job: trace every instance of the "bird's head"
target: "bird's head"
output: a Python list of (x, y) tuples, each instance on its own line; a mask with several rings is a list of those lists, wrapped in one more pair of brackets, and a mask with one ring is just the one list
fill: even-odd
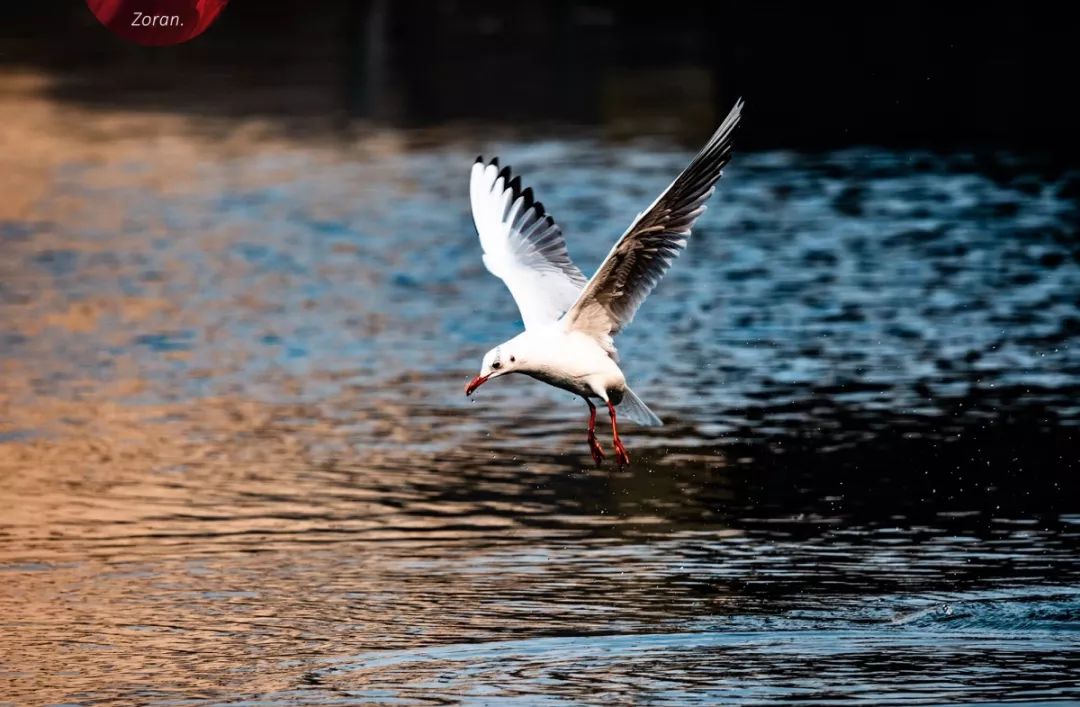
[(518, 363), (517, 357), (505, 344), (495, 347), (486, 353), (482, 362), (480, 373), (469, 382), (465, 389), (466, 395), (471, 395), (476, 389), (489, 380), (514, 371)]

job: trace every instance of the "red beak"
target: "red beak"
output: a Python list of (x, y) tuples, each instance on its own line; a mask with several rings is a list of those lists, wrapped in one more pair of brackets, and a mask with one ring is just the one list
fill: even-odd
[(472, 394), (477, 388), (488, 380), (489, 376), (475, 376), (465, 388), (465, 394), (468, 396)]

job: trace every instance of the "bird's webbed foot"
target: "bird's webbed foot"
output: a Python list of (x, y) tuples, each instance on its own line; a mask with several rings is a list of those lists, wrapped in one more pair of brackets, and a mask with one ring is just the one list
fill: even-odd
[(616, 439), (614, 442), (615, 450), (615, 459), (618, 466), (621, 470), (624, 466), (628, 466), (631, 462), (629, 455), (626, 449), (623, 445), (620, 440)]
[(597, 439), (594, 430), (589, 430), (587, 439), (592, 457), (597, 467), (601, 466), (605, 458), (605, 455)]

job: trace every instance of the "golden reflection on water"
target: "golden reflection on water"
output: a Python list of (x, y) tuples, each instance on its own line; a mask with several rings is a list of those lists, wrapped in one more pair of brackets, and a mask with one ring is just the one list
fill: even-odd
[[(204, 326), (203, 314), (177, 298), (106, 292), (75, 298), (46, 272), (18, 269), (18, 242), (6, 245), (0, 275), (13, 296), (4, 308), (4, 331), (33, 341), (32, 357), (0, 357), (0, 503), (2, 514), (0, 613), (5, 627), (0, 696), (21, 696), (41, 703), (115, 694), (141, 699), (241, 688), (254, 694), (284, 687), (296, 674), (277, 667), (291, 655), (315, 655), (314, 645), (377, 644), (367, 627), (406, 624), (416, 630), (440, 626), (441, 602), (436, 595), (409, 604), (397, 583), (410, 575), (399, 566), (439, 542), (450, 548), (470, 537), (513, 528), (514, 507), (478, 508), (466, 502), (438, 504), (439, 515), (424, 513), (423, 497), (401, 483), (389, 494), (370, 481), (384, 468), (407, 469), (414, 484), (442, 484), (429, 456), (364, 449), (364, 468), (337, 468), (327, 459), (356, 452), (355, 431), (361, 426), (393, 448), (411, 427), (408, 408), (358, 394), (349, 426), (322, 421), (319, 407), (261, 404), (243, 394), (172, 403), (138, 401), (152, 387), (138, 358), (123, 350), (109, 354), (108, 375), (64, 381), (62, 394), (49, 394), (48, 376), (64, 366), (58, 335), (92, 337), (103, 347), (127, 348), (133, 331)], [(107, 197), (98, 205), (53, 190), (66, 169), (88, 169), (94, 190), (103, 194), (135, 184), (164, 198), (277, 183), (292, 176), (289, 169), (221, 170), (209, 184), (199, 169), (208, 159), (225, 160), (258, 147), (285, 156), (294, 149), (254, 122), (228, 128), (168, 115), (113, 114), (57, 104), (41, 97), (42, 76), (6, 75), (0, 99), (0, 148), (6, 160), (0, 175), (0, 220), (44, 225), (33, 237), (33, 250), (106, 256), (87, 268), (117, 268), (107, 255), (147, 252), (155, 238), (193, 238), (188, 248), (218, 257), (233, 235), (214, 223), (186, 224), (183, 233), (151, 214), (137, 230), (125, 223), (135, 206)], [(251, 353), (237, 350), (184, 372), (189, 379), (212, 378), (241, 365)], [(168, 259), (159, 278), (197, 290), (199, 265)], [(306, 146), (303, 154), (314, 161), (336, 159), (328, 149)], [(287, 392), (301, 384), (287, 375), (274, 375), (270, 384)], [(242, 304), (254, 318), (264, 305), (255, 291)], [(73, 225), (107, 236), (73, 240)], [(173, 350), (162, 354), (164, 361), (189, 359), (191, 351)], [(389, 145), (368, 139), (362, 149), (377, 153)], [(125, 168), (132, 163), (154, 166), (151, 171)], [(467, 516), (466, 528), (445, 520)], [(353, 543), (351, 550), (334, 549), (336, 543)]]
[[(348, 435), (318, 420), (318, 410), (208, 399), (196, 406), (124, 406), (106, 402), (41, 401), (17, 418), (22, 426), (61, 420), (36, 438), (0, 444), (0, 506), (4, 507), (0, 615), (5, 617), (4, 676), (11, 690), (44, 702), (70, 700), (84, 689), (97, 696), (197, 696), (200, 689), (257, 694), (286, 688), (297, 680), (298, 668), (283, 669), (289, 659), (408, 645), (409, 634), (424, 635), (423, 641), (455, 640), (464, 629), (492, 634), (513, 629), (513, 622), (490, 617), (483, 606), (483, 589), (453, 568), (481, 561), (490, 548), (536, 535), (551, 539), (560, 533), (522, 529), (515, 519), (530, 512), (527, 502), (444, 499), (434, 493), (454, 467), (425, 456), (366, 451), (362, 468), (332, 464), (304, 440), (317, 440), (322, 449), (349, 446)], [(377, 417), (398, 426), (394, 410), (381, 410)], [(144, 682), (163, 691), (139, 691)], [(434, 574), (424, 560), (441, 565)]]

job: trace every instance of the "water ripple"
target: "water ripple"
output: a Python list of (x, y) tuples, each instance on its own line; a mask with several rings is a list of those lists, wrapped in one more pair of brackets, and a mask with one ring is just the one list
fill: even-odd
[(684, 256), (619, 343), (633, 385), (669, 423), (659, 430), (625, 430), (635, 464), (622, 471), (588, 464), (581, 402), (528, 381), (501, 380), (467, 403), (461, 389), (487, 347), (515, 333), (518, 315), (502, 285), (483, 270), (467, 212), (466, 174), (475, 152), (499, 153), (533, 184), (565, 228), (573, 255), (589, 271), (626, 223), (688, 158), (673, 147), (604, 144), (589, 137), (484, 144), (475, 138), (411, 148), (406, 134), (330, 146), (234, 137), (222, 145), (145, 139), (131, 152), (62, 143), (42, 181), (39, 157), (14, 159), (41, 193), (32, 212), (0, 222), (0, 456), (0, 694), (17, 701), (99, 703), (453, 703), (852, 704), (1080, 700), (1079, 507), (1080, 378), (1075, 173), (1057, 173), (1024, 156), (853, 151), (739, 154)]

